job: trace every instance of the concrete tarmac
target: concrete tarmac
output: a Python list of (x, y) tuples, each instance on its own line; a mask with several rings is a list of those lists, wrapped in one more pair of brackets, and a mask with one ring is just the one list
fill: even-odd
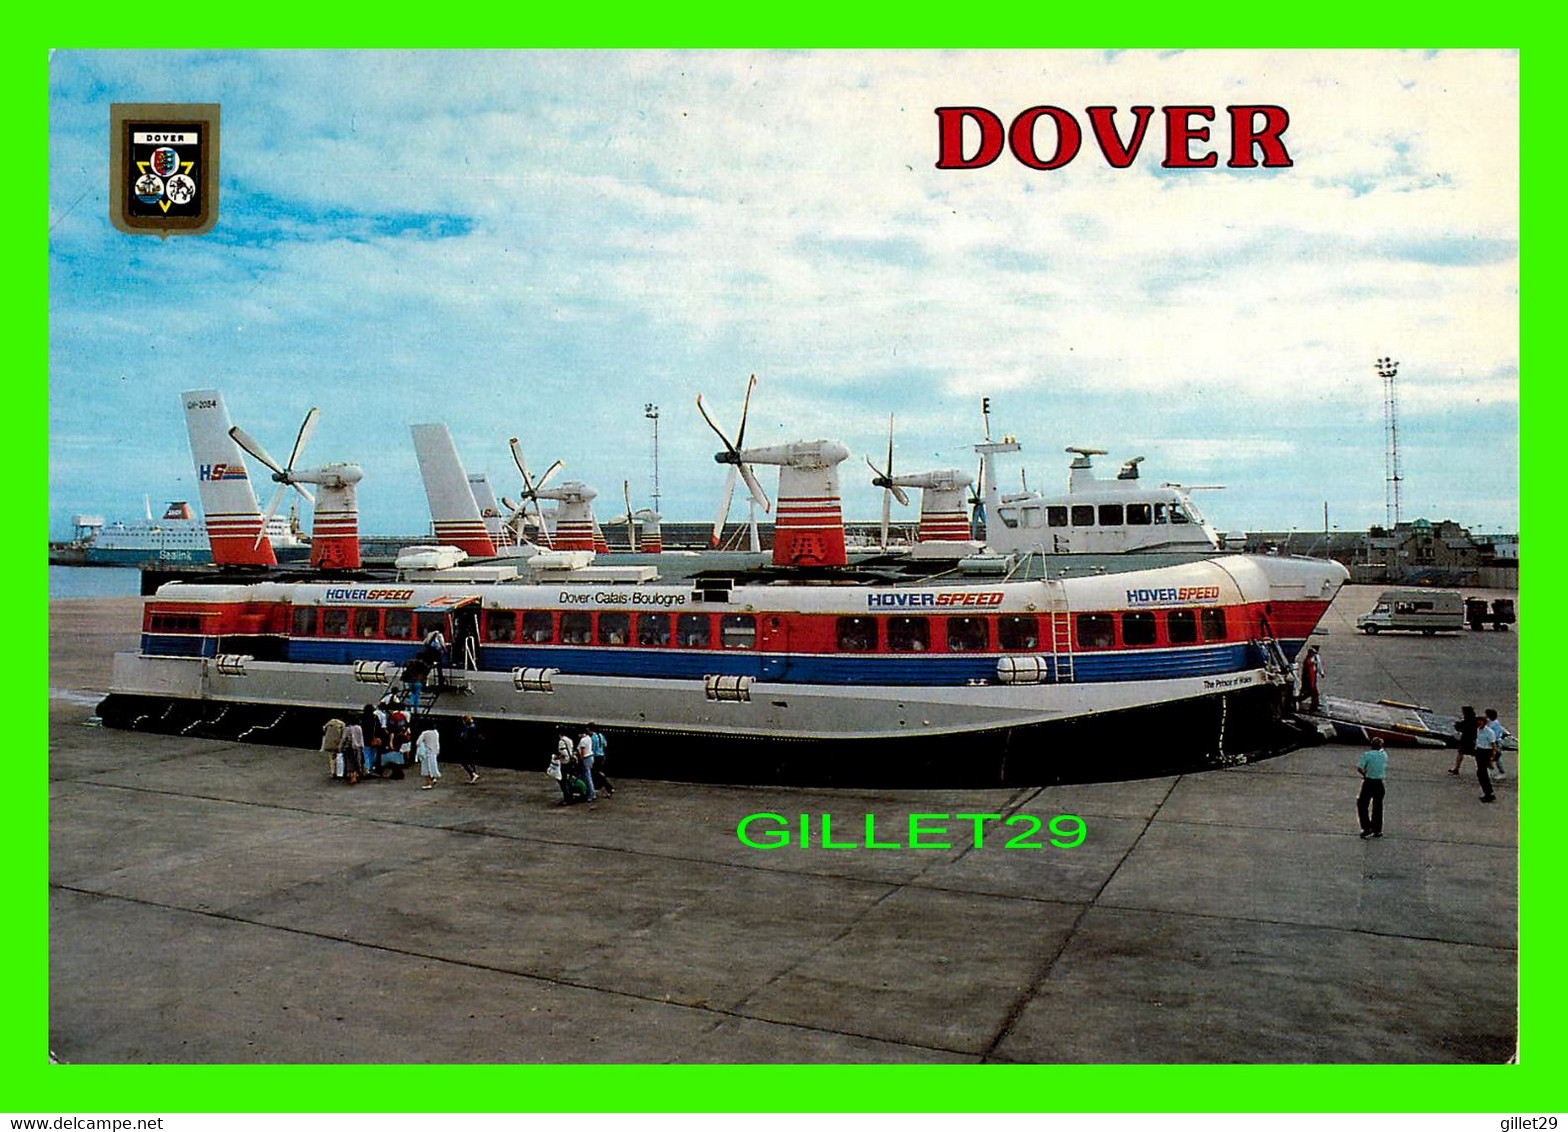
[[(1497, 1063), (1516, 1052), (1518, 754), (1492, 805), (1480, 805), (1472, 768), (1450, 777), (1451, 750), (1392, 752), (1384, 839), (1360, 840), (1354, 810), (1357, 746), (1327, 744), (1249, 766), (1155, 779), (1040, 789), (940, 791), (796, 790), (625, 780), (613, 800), (565, 809), (543, 774), (486, 769), (472, 786), (454, 764), (431, 792), (413, 778), (347, 787), (329, 780), (322, 755), (300, 750), (111, 731), (83, 724), (108, 681), (111, 651), (136, 644), (136, 599), (84, 599), (51, 605), (50, 1046), (69, 1063), (781, 1063), (800, 1062)], [(1351, 626), (1381, 587), (1346, 587), (1318, 633), (1334, 694), (1496, 708), (1517, 732), (1517, 633), (1362, 637)], [(736, 839), (737, 821), (758, 812), (833, 814), (839, 838), (875, 813), (879, 836), (902, 829), (910, 813), (1080, 814), (1089, 832), (1078, 848), (1005, 849), (997, 836), (973, 848), (966, 823), (950, 823), (950, 849), (750, 849)]]

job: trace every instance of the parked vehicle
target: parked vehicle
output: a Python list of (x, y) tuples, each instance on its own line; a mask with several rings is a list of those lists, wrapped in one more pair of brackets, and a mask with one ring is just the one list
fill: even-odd
[(1493, 599), (1488, 610), (1488, 601), (1484, 598), (1466, 598), (1465, 603), (1465, 618), (1473, 631), (1482, 631), (1489, 621), (1495, 630), (1504, 631), (1516, 621), (1515, 604), (1512, 599)]
[(1461, 594), (1451, 591), (1405, 589), (1385, 591), (1370, 612), (1358, 618), (1356, 627), (1369, 635), (1386, 630), (1418, 631), (1426, 635), (1464, 629), (1467, 611)]

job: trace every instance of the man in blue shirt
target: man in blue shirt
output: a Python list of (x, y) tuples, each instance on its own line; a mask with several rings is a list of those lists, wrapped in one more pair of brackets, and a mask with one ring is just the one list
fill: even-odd
[(1362, 754), (1356, 768), (1363, 779), (1357, 802), (1357, 810), (1362, 831), (1360, 835), (1362, 839), (1382, 836), (1382, 814), (1387, 758), (1382, 738), (1372, 738), (1371, 748)]

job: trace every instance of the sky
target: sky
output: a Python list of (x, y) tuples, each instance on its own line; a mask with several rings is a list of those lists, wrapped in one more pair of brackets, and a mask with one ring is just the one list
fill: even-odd
[[(659, 405), (659, 481), (666, 520), (712, 520), (725, 480), (696, 394), (733, 438), (748, 375), (757, 374), (746, 446), (825, 437), (853, 453), (841, 469), (846, 516), (871, 520), (882, 504), (860, 454), (882, 459), (893, 414), (897, 473), (974, 467), (986, 396), (994, 434), (1015, 434), (1025, 451), (1001, 466), (1003, 486), (1065, 487), (1068, 444), (1108, 448), (1104, 469), (1141, 454), (1146, 479), (1218, 486), (1197, 500), (1222, 531), (1315, 529), (1362, 529), (1385, 520), (1385, 425), (1378, 357), (1397, 358), (1403, 518), (1453, 519), (1482, 532), (1518, 530), (1519, 68), (1516, 52), (55, 52), (50, 65), (50, 524), (58, 538), (78, 511), (125, 519), (196, 492), (179, 393), (219, 387), (235, 420), (281, 459), (310, 406), (324, 416), (302, 463), (357, 462), (362, 532), (421, 533), (429, 521), (408, 426), (445, 420), (468, 467), (511, 495), (519, 484), (506, 441), (517, 436), (535, 473), (555, 459), (601, 494), (600, 518), (650, 504), (654, 448), (645, 403)], [(222, 107), (221, 207), (211, 234), (165, 240), (119, 233), (108, 220), (110, 102), (219, 102)], [(938, 169), (938, 106), (985, 106), (1006, 122), (1039, 104), (1064, 108), (1085, 128), (1082, 151), (1057, 170), (1030, 169), (1006, 153), (985, 169)], [(1131, 167), (1111, 168), (1090, 136), (1087, 106), (1116, 106), (1124, 140), (1136, 105), (1214, 105), (1217, 169), (1162, 169), (1166, 132), (1158, 110)], [(1228, 169), (1230, 104), (1284, 106), (1290, 168)]]

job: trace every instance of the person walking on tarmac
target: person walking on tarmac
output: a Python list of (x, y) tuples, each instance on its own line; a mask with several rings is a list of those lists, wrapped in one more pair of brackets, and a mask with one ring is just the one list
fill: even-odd
[(1491, 755), (1490, 747), (1484, 750), (1478, 747), (1477, 738), (1481, 726), (1473, 707), (1466, 705), (1461, 708), (1461, 718), (1452, 725), (1459, 735), (1459, 761), (1468, 755), (1474, 758), (1476, 765), (1476, 776), (1483, 793), (1480, 799), (1483, 803), (1495, 803), (1495, 795), (1488, 771)]
[(615, 790), (606, 774), (606, 763), (607, 741), (594, 722), (590, 722), (587, 727), (593, 753), (593, 774), (596, 780), (596, 786), (610, 796), (614, 796)]
[(468, 775), (467, 783), (478, 782), (480, 775), (473, 764), (482, 737), (471, 714), (464, 714), (457, 740), (456, 751), (459, 764)]
[(1372, 738), (1371, 748), (1361, 755), (1357, 768), (1362, 780), (1357, 802), (1357, 810), (1361, 828), (1360, 838), (1382, 838), (1382, 811), (1385, 794), (1385, 779), (1387, 763), (1387, 756), (1382, 738)]

